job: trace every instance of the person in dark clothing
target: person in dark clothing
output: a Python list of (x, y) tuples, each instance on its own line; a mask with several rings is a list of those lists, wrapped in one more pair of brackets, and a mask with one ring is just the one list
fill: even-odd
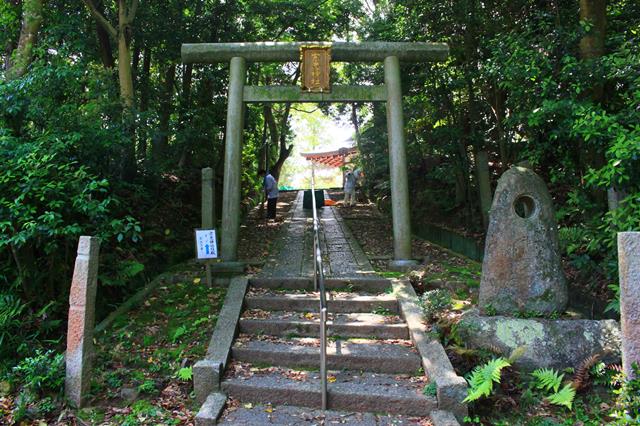
[(278, 196), (278, 187), (277, 182), (273, 176), (269, 173), (264, 170), (260, 170), (258, 174), (263, 177), (263, 186), (267, 200), (267, 219), (276, 219), (276, 208)]

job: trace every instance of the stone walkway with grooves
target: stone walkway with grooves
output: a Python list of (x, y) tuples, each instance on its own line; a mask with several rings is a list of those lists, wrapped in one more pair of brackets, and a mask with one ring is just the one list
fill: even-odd
[(320, 377), (319, 294), (313, 290), (312, 271), (312, 235), (311, 213), (302, 209), (301, 191), (272, 254), (261, 274), (250, 278), (244, 298), (236, 300), (236, 323), (223, 320), (229, 324), (215, 329), (211, 346), (224, 339), (224, 330), (234, 326), (238, 333), (229, 350), (229, 360), (223, 363), (218, 393), (211, 394), (196, 420), (197, 425), (211, 425), (226, 399), (219, 425), (307, 425), (336, 424), (359, 425), (425, 425), (450, 426), (458, 424), (450, 412), (438, 410), (435, 385), (424, 371), (434, 364), (419, 353), (413, 342), (417, 336), (406, 320), (407, 308), (397, 297), (399, 285), (376, 275), (362, 250), (349, 232), (335, 208), (325, 207), (319, 211), (322, 222), (322, 243), (326, 264), (329, 314), (327, 360), (329, 373), (328, 386), (328, 403), (330, 411), (321, 411)]
[[(274, 247), (260, 275), (262, 277), (310, 277), (313, 273), (313, 244), (312, 211), (303, 209), (303, 192), (300, 190), (278, 240), (274, 243)], [(344, 223), (342, 218), (334, 207), (324, 207), (317, 210), (322, 225), (320, 239), (324, 257), (326, 277), (376, 277), (373, 268), (365, 254)]]

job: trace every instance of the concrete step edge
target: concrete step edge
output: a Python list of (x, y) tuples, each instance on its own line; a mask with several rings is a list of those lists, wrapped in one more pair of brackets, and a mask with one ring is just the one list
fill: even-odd
[[(367, 371), (386, 374), (414, 374), (421, 369), (421, 357), (410, 349), (400, 345), (361, 343), (355, 344), (347, 342), (342, 343), (330, 342), (327, 352), (327, 365), (329, 369)], [(298, 368), (319, 368), (320, 360), (320, 348), (313, 346), (304, 346), (267, 342), (249, 342), (240, 346), (236, 345), (232, 350), (232, 356), (234, 360), (252, 363), (266, 363), (274, 366)]]
[[(276, 296), (269, 295), (267, 296), (250, 295), (245, 297), (245, 306), (249, 309), (258, 309), (274, 311), (281, 310), (286, 310), (299, 312), (303, 312), (318, 309), (319, 297), (309, 296), (296, 297)], [(399, 314), (399, 306), (397, 300), (391, 296), (384, 297), (374, 296), (360, 296), (355, 298), (343, 299), (332, 299), (327, 301), (328, 312), (343, 313), (372, 312), (378, 309), (383, 309), (395, 314)]]
[[(435, 397), (426, 396), (408, 391), (402, 395), (398, 393), (399, 388), (394, 388), (395, 394), (389, 388), (377, 387), (370, 385), (354, 386), (349, 384), (331, 383), (328, 388), (328, 408), (334, 410), (345, 410), (363, 412), (386, 412), (392, 414), (402, 414), (412, 416), (429, 416), (431, 412), (437, 410), (437, 401)], [(231, 396), (244, 401), (302, 406), (312, 408), (321, 408), (321, 399), (319, 381), (303, 382), (291, 380), (274, 381), (256, 379), (250, 380), (231, 379), (222, 382), (222, 389)]]
[[(278, 336), (302, 336), (317, 337), (319, 333), (320, 322), (306, 321), (266, 320), (241, 318), (239, 322), (240, 332), (248, 334), (264, 334)], [(389, 324), (343, 323), (341, 324), (327, 324), (327, 334), (330, 336), (339, 336), (361, 338), (390, 339), (409, 339), (408, 327), (403, 323)]]
[[(325, 285), (327, 289), (351, 289), (359, 291), (383, 292), (391, 287), (391, 282), (385, 278), (371, 277), (347, 277), (343, 278), (329, 278), (325, 279)], [(255, 277), (250, 279), (250, 283), (253, 287), (277, 289), (278, 288), (298, 290), (309, 290), (313, 289), (313, 280), (308, 277), (284, 277), (280, 278), (270, 277)]]

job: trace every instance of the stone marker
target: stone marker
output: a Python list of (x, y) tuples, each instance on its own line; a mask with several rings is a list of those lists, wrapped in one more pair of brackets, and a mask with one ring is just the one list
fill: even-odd
[(65, 394), (71, 403), (80, 409), (89, 390), (93, 349), (93, 332), (95, 317), (95, 303), (97, 282), (99, 247), (99, 241), (97, 237), (80, 236), (69, 300), (68, 334), (67, 338), (66, 365)]
[(640, 232), (620, 232), (617, 237), (620, 287), (620, 306), (622, 337), (622, 361), (624, 374), (630, 379), (634, 377), (632, 364), (637, 363), (640, 367), (640, 335), (638, 331), (640, 327)]
[[(215, 226), (215, 195), (213, 181), (213, 169), (209, 167), (202, 169), (201, 174), (202, 183), (201, 194), (201, 223), (202, 229), (213, 229)], [(212, 287), (212, 275), (210, 262), (207, 261), (205, 266), (207, 287)]]
[(215, 197), (213, 181), (213, 169), (209, 167), (202, 169), (201, 174), (202, 183), (201, 196), (201, 227), (204, 229), (209, 229), (214, 228), (215, 224), (214, 213), (214, 197)]
[(479, 304), (484, 313), (512, 314), (516, 312), (537, 312), (543, 314), (565, 311), (567, 301), (567, 288), (561, 265), (558, 243), (557, 228), (552, 201), (545, 184), (541, 178), (530, 169), (519, 166), (515, 166), (503, 174), (498, 183), (490, 213), (490, 220), (486, 238), (485, 251), (479, 297)]

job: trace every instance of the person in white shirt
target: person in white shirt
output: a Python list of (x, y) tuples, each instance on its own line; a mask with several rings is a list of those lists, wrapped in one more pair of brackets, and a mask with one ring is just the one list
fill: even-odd
[(278, 196), (278, 187), (277, 182), (273, 176), (268, 172), (264, 170), (260, 170), (258, 173), (259, 176), (263, 176), (263, 186), (267, 200), (267, 219), (276, 219), (276, 208)]
[(344, 205), (349, 207), (354, 205), (356, 202), (356, 178), (352, 171), (348, 171), (345, 176), (344, 185)]

